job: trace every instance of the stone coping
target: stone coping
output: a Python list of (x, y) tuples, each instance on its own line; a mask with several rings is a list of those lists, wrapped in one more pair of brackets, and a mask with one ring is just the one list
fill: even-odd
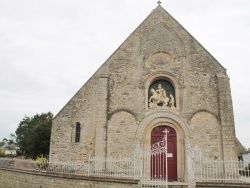
[(239, 183), (234, 183), (218, 182), (197, 182), (196, 185), (198, 187), (241, 187), (248, 188), (250, 187), (250, 183), (243, 183), (245, 182)]
[(139, 181), (141, 180), (122, 179), (120, 178), (110, 178), (93, 176), (89, 176), (70, 174), (53, 173), (41, 172), (43, 171), (37, 172), (39, 171), (35, 171), (29, 170), (31, 171), (15, 169), (4, 168), (0, 168), (0, 170), (6, 171), (10, 171), (14, 172), (27, 174), (41, 176), (53, 177), (58, 178), (62, 178), (80, 180), (94, 181), (101, 182), (119, 183), (128, 184), (139, 184)]
[(183, 186), (181, 185), (186, 186), (184, 185), (188, 186), (188, 183), (186, 182), (178, 182), (174, 181), (172, 182), (168, 182), (168, 185), (170, 185)]

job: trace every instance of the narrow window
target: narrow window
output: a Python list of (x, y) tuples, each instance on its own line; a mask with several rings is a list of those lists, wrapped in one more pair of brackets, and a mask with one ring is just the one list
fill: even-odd
[(80, 134), (81, 130), (80, 123), (78, 122), (76, 122), (76, 127), (75, 138), (75, 142), (80, 142)]

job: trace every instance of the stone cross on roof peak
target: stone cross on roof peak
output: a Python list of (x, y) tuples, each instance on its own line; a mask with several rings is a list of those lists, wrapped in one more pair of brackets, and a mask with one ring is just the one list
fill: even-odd
[(159, 6), (160, 4), (161, 6), (161, 1), (160, 0), (157, 2)]

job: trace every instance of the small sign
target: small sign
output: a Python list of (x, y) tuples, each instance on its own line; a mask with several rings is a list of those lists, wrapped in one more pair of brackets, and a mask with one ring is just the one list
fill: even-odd
[(172, 156), (173, 158), (173, 153), (167, 153), (167, 157), (171, 158)]

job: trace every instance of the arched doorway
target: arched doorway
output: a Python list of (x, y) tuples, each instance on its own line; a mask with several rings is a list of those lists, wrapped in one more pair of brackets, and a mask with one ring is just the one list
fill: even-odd
[[(163, 140), (164, 138), (164, 131), (167, 129), (169, 131), (167, 135), (167, 155), (168, 177), (168, 181), (177, 181), (177, 145), (176, 132), (172, 127), (162, 125), (164, 126), (158, 126), (154, 128), (151, 132), (151, 146)], [(162, 153), (157, 155), (151, 156), (151, 178), (158, 179), (164, 179), (166, 176), (166, 165), (165, 161), (166, 157), (166, 153)]]

